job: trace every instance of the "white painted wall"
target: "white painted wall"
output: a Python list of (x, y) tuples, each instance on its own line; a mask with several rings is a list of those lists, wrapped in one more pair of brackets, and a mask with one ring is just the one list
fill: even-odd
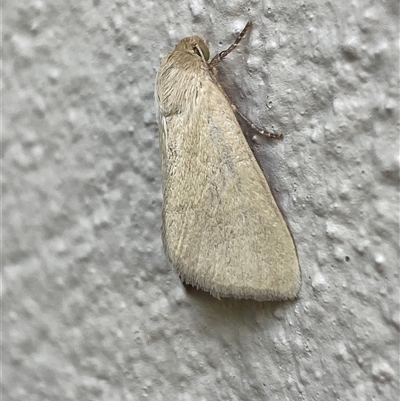
[[(3, 6), (3, 292), (3, 400), (280, 400), (395, 400), (399, 393), (399, 126), (399, 1), (228, 1), (188, 1), (100, 0), (86, 1), (7, 1)], [(222, 79), (239, 108), (256, 123), (286, 134), (283, 142), (268, 141), (256, 150), (295, 239), (303, 274), (303, 287), (298, 302), (274, 303), (216, 299), (196, 290), (185, 291), (176, 275), (167, 268), (160, 237), (161, 215), (161, 180), (157, 130), (153, 98), (155, 74), (161, 57), (182, 37), (196, 33), (210, 40), (214, 53), (228, 46), (249, 18), (255, 24), (252, 32), (235, 54), (230, 55), (221, 69)]]

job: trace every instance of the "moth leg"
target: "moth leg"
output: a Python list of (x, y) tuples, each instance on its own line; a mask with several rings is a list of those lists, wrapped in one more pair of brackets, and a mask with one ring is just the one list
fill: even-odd
[(227, 49), (221, 52), (215, 56), (213, 58), (210, 62), (209, 65), (212, 69), (213, 68), (221, 61), (231, 52), (237, 47), (240, 42), (250, 29), (252, 25), (252, 21), (249, 21), (245, 26), (233, 44)]
[(235, 113), (236, 113), (245, 121), (249, 124), (251, 128), (255, 130), (260, 134), (269, 138), (278, 139), (284, 138), (283, 137), (283, 135), (279, 133), (275, 133), (269, 132), (256, 126), (256, 125), (252, 123), (252, 121), (245, 116), (245, 115), (240, 112), (234, 104), (231, 104), (231, 106)]

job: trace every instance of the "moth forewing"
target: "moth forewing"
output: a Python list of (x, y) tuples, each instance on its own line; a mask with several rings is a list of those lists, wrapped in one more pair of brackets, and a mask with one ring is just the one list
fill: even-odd
[(221, 53), (208, 62), (209, 52), (206, 42), (196, 35), (181, 40), (162, 60), (156, 81), (156, 98), (158, 103), (160, 139), (163, 176), (163, 242), (167, 257), (184, 282), (199, 287), (217, 297), (251, 298), (259, 301), (292, 299), (297, 297), (301, 283), (301, 276), (294, 242), (261, 170), (248, 145), (235, 116), (230, 100), (217, 80), (214, 66), (221, 60), (237, 45), (238, 40), (226, 51)]

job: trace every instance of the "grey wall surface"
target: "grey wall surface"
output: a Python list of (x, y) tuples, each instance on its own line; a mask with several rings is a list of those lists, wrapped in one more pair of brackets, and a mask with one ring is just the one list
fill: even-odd
[[(399, 94), (398, 1), (239, 1), (220, 2), (203, 0), (158, 2), (139, 0), (105, 1), (5, 1), (3, 7), (3, 175), (2, 180), (3, 232), (2, 333), (3, 400), (342, 400), (396, 400), (399, 393), (399, 224)], [(303, 275), (302, 291), (297, 302), (267, 303), (214, 298), (198, 290), (185, 290), (175, 273), (168, 268), (161, 241), (161, 177), (154, 97), (154, 80), (160, 59), (180, 38), (196, 33), (210, 40), (213, 53), (228, 47), (248, 19), (255, 23), (251, 33), (221, 67), (222, 78), (232, 99), (255, 123), (285, 133), (284, 141), (266, 141), (255, 149), (295, 238)]]

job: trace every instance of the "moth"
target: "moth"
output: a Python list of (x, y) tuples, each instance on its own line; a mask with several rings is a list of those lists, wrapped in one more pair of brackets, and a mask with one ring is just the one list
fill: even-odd
[[(294, 299), (298, 296), (301, 284), (301, 274), (295, 246), (290, 232), (271, 192), (263, 173), (248, 144), (236, 118), (235, 113), (243, 117), (253, 128), (257, 128), (232, 103), (220, 84), (216, 67), (239, 43), (251, 26), (250, 21), (231, 46), (211, 59), (208, 43), (197, 35), (183, 38), (161, 61), (156, 80), (155, 96), (157, 104), (163, 187), (162, 234), (164, 248), (169, 261), (183, 282), (204, 290), (216, 297), (248, 298), (263, 301)], [(260, 129), (261, 134), (276, 138), (280, 136)]]

